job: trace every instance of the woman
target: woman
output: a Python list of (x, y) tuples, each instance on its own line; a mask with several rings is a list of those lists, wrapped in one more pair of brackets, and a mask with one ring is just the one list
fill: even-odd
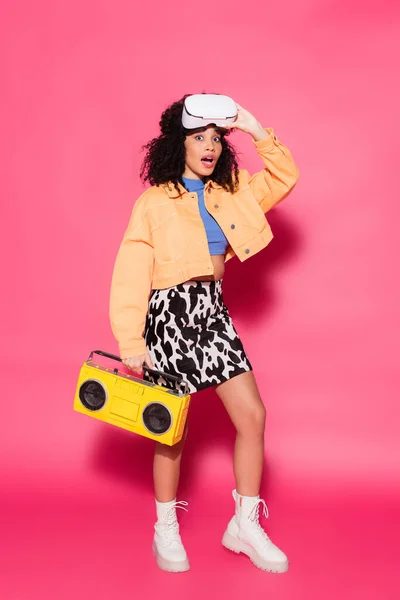
[[(235, 514), (229, 523), (222, 540), (224, 546), (235, 552), (243, 552), (261, 569), (274, 572), (287, 571), (288, 558), (270, 540), (259, 522), (259, 505), (267, 516), (267, 506), (259, 496), (264, 454), (265, 411), (250, 363), (223, 301), (222, 283), (226, 261), (236, 255), (243, 262), (266, 246), (273, 237), (264, 214), (284, 198), (296, 184), (299, 174), (290, 152), (278, 139), (271, 128), (263, 128), (256, 118), (239, 105), (236, 121), (222, 129), (212, 124), (197, 130), (184, 130), (181, 120), (186, 95), (165, 110), (160, 121), (161, 135), (145, 145), (147, 152), (140, 176), (151, 185), (136, 202), (115, 263), (111, 288), (110, 309), (111, 324), (124, 364), (139, 375), (143, 373), (142, 365), (182, 376), (191, 393), (212, 386), (224, 405), (237, 431), (234, 454)], [(154, 462), (154, 484), (157, 516), (153, 546), (158, 566), (164, 570), (178, 572), (189, 570), (189, 561), (180, 536), (176, 510), (188, 504), (176, 500), (186, 430), (183, 440), (172, 447), (156, 443)], [(231, 129), (238, 129), (250, 135), (265, 168), (251, 177), (247, 170), (239, 170), (235, 152), (227, 139)], [(151, 379), (146, 371), (143, 377)]]

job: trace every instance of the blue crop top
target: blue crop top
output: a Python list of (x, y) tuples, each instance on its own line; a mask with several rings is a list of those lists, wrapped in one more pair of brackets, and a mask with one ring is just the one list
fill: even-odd
[(206, 210), (204, 199), (204, 191), (205, 183), (200, 179), (194, 179), (183, 177), (185, 188), (190, 192), (196, 192), (198, 196), (198, 204), (200, 213), (205, 227), (208, 243), (210, 255), (225, 254), (228, 244), (229, 244), (227, 239), (219, 225), (212, 215)]

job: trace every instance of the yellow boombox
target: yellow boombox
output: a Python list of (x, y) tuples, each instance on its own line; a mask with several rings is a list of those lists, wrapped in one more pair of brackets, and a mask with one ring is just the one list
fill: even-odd
[(119, 371), (117, 367), (107, 367), (92, 361), (94, 353), (122, 363), (119, 357), (108, 353), (96, 350), (91, 352), (81, 369), (78, 380), (74, 402), (74, 410), (111, 424), (171, 446), (182, 440), (190, 402), (190, 397), (186, 383), (181, 390), (182, 381), (180, 377), (154, 370), (143, 364), (143, 369), (157, 378), (162, 378), (167, 382), (173, 382), (175, 390)]

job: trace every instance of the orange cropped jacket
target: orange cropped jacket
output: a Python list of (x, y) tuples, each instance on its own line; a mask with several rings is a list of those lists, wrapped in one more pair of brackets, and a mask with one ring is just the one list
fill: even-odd
[[(209, 252), (205, 228), (199, 212), (197, 194), (180, 186), (179, 195), (172, 183), (149, 187), (135, 202), (129, 223), (117, 255), (112, 277), (110, 299), (110, 318), (112, 331), (118, 343), (121, 359), (147, 353), (145, 341), (143, 337), (150, 290), (166, 288), (183, 282), (195, 277), (213, 273), (213, 266)], [(285, 198), (295, 185), (299, 177), (299, 171), (288, 148), (279, 141), (272, 128), (264, 128), (270, 136), (257, 142), (252, 140), (265, 168), (251, 176), (247, 170), (239, 170), (239, 189), (232, 195), (211, 180), (207, 181), (204, 192), (205, 206), (221, 227), (229, 243), (225, 257), (225, 262), (235, 255), (243, 262), (268, 245), (273, 236), (265, 215), (272, 207)]]

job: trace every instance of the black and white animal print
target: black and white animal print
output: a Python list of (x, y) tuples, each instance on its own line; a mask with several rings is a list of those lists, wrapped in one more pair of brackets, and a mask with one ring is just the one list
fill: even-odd
[[(152, 290), (149, 300), (149, 306), (145, 327), (145, 339), (147, 348), (157, 370), (182, 377), (188, 385), (189, 394), (227, 380), (243, 372), (253, 370), (223, 300), (222, 289), (222, 280), (209, 282), (201, 281), (186, 282), (163, 290)], [(161, 377), (157, 377), (145, 371), (144, 376), (146, 380), (173, 387)]]

